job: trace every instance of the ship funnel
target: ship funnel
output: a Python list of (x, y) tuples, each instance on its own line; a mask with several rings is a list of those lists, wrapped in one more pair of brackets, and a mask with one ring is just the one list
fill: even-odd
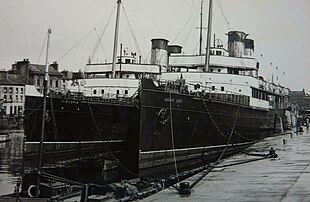
[(245, 46), (245, 50), (244, 55), (248, 56), (252, 56), (254, 52), (254, 40), (250, 39), (247, 39), (247, 37), (244, 41)]
[(151, 64), (155, 64), (160, 65), (167, 67), (168, 65), (168, 43), (169, 41), (165, 39), (159, 38), (155, 39), (153, 39), (151, 40), (152, 44), (151, 57)]
[(181, 53), (182, 51), (182, 46), (176, 45), (168, 45), (168, 54), (175, 53), (176, 54), (177, 53)]
[(244, 41), (246, 37), (249, 35), (241, 31), (231, 31), (229, 32), (228, 33), (228, 50), (229, 56), (234, 57), (242, 57), (244, 54), (245, 50), (245, 46)]

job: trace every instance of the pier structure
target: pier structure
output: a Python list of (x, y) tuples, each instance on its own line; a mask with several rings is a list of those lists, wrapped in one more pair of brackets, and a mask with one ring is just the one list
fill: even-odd
[[(275, 150), (278, 156), (277, 158), (269, 158), (255, 161), (255, 158), (259, 159), (261, 157), (241, 153), (233, 156), (216, 165), (217, 166), (192, 188), (191, 194), (185, 195), (179, 195), (175, 189), (166, 189), (155, 194), (143, 200), (147, 202), (164, 201), (243, 201), (276, 201), (281, 202), (304, 201), (310, 201), (310, 191), (309, 187), (310, 181), (310, 131), (304, 128), (304, 132), (293, 133), (267, 138), (247, 149), (246, 152), (259, 154), (267, 153), (271, 147)], [(202, 175), (201, 173), (184, 180), (190, 184), (194, 183)]]

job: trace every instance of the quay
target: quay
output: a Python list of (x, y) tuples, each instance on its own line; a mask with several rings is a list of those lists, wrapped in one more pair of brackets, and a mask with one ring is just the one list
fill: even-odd
[[(255, 161), (257, 157), (244, 154), (238, 154), (226, 159), (220, 163), (198, 183), (191, 189), (191, 194), (185, 195), (179, 195), (175, 189), (167, 188), (143, 200), (144, 202), (165, 201), (217, 201), (221, 202), (232, 201), (268, 201), (279, 202), (310, 201), (310, 191), (309, 187), (310, 183), (310, 132), (305, 127), (303, 132), (294, 132), (268, 138), (261, 141), (245, 150), (250, 153), (268, 153), (271, 147), (276, 151), (278, 158), (266, 158), (262, 160)], [(201, 175), (201, 173), (184, 180), (190, 184), (197, 180)]]

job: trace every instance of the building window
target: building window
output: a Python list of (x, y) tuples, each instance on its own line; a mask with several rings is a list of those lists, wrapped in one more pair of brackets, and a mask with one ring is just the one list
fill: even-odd
[(18, 102), (18, 95), (16, 95), (16, 102)]
[(125, 90), (125, 94), (127, 95), (128, 94), (128, 90)]
[(18, 88), (16, 88), (16, 93), (15, 91), (16, 95), (18, 92)]
[(211, 68), (210, 71), (211, 72), (213, 72), (215, 70)]
[(104, 90), (102, 88), (101, 93), (102, 94), (104, 94)]
[(224, 91), (224, 86), (221, 86), (221, 91)]
[(216, 51), (216, 55), (221, 55), (222, 54), (221, 51)]
[(119, 90), (117, 90), (117, 96), (119, 94)]
[(221, 72), (221, 69), (218, 69), (218, 72)]
[(59, 81), (57, 80), (55, 80), (55, 86), (57, 89), (59, 85), (58, 84)]
[(3, 98), (5, 102), (7, 99), (7, 95), (4, 95)]
[(12, 93), (13, 92), (13, 88), (11, 86), (9, 89), (9, 93)]
[(20, 90), (21, 94), (23, 94), (23, 90), (25, 89), (21, 88)]
[(21, 97), (21, 102), (23, 102), (23, 96), (21, 94), (20, 99)]
[(22, 106), (18, 106), (18, 114), (22, 114), (23, 108)]
[(93, 91), (93, 94), (96, 94), (97, 92), (95, 88)]
[(38, 77), (37, 82), (37, 86), (38, 86), (42, 85), (40, 83), (40, 79)]
[(128, 64), (130, 63), (130, 59), (125, 59), (125, 63)]
[(53, 84), (53, 80), (50, 80), (50, 87), (54, 86), (51, 84)]
[(4, 93), (7, 93), (7, 87), (4, 87)]
[(211, 88), (213, 92), (215, 90), (215, 86), (213, 86)]
[(9, 96), (9, 101), (12, 101), (12, 95)]

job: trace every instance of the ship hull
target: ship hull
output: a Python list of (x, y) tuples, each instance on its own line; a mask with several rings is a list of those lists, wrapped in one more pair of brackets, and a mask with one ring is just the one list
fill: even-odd
[[(44, 147), (43, 162), (44, 165), (60, 164), (75, 160), (95, 159), (102, 162), (106, 159), (120, 159), (122, 163), (133, 171), (138, 171), (139, 112), (134, 103), (107, 101), (108, 100), (97, 101), (58, 97), (47, 99), (47, 114), (45, 120), (45, 127), (43, 149)], [(36, 167), (39, 153), (42, 118), (42, 108), (43, 98), (27, 96), (25, 107), (25, 143), (24, 156), (26, 168), (32, 169)], [(123, 153), (130, 154), (128, 158), (124, 157)]]
[(189, 165), (195, 167), (199, 166), (211, 161), (215, 161), (219, 158), (233, 154), (272, 134), (274, 125), (274, 113), (263, 109), (255, 109), (245, 104), (240, 104), (237, 100), (229, 102), (212, 98), (212, 96), (205, 96), (197, 94), (187, 94), (176, 92), (166, 91), (155, 86), (152, 80), (144, 80), (140, 97), (141, 107), (140, 143), (139, 147), (140, 151), (140, 159), (139, 164), (141, 173), (149, 173), (144, 171), (153, 168), (167, 172), (170, 169), (174, 173), (176, 165), (181, 170), (187, 170)]

